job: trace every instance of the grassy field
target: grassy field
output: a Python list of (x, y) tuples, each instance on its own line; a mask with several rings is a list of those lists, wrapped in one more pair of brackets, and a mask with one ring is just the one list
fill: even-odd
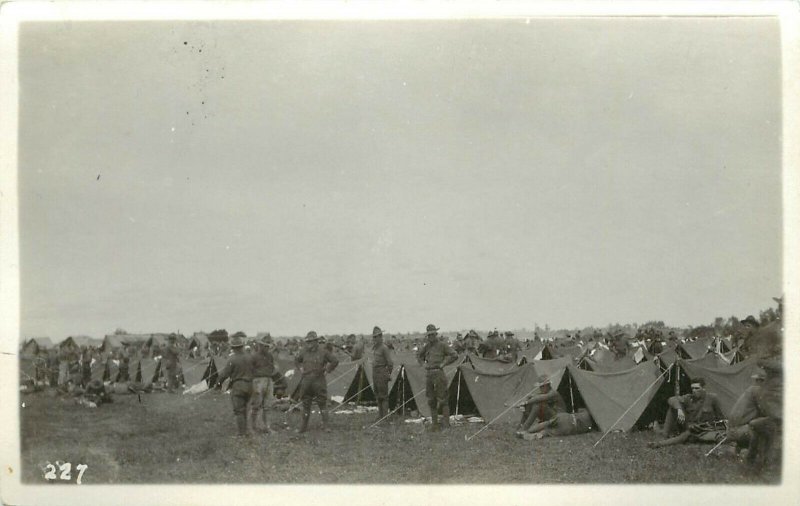
[(780, 465), (774, 462), (760, 475), (751, 474), (730, 450), (703, 457), (711, 446), (685, 445), (656, 450), (646, 449), (646, 443), (657, 438), (651, 431), (609, 435), (595, 448), (600, 432), (577, 436), (529, 441), (514, 439), (512, 426), (491, 426), (468, 442), (464, 437), (475, 433), (483, 424), (464, 423), (442, 433), (427, 433), (421, 424), (403, 423), (399, 418), (386, 427), (368, 429), (376, 414), (332, 415), (332, 433), (321, 432), (319, 414), (313, 414), (310, 433), (298, 435), (292, 430), (299, 425), (299, 414), (272, 413), (272, 424), (285, 427), (271, 435), (242, 440), (232, 438), (235, 427), (228, 395), (213, 392), (200, 396), (160, 394), (143, 395), (141, 404), (135, 395), (117, 395), (114, 402), (92, 410), (76, 404), (73, 400), (46, 393), (23, 395), (21, 412), (23, 483), (44, 483), (44, 464), (57, 461), (89, 465), (82, 478), (83, 484), (138, 483), (371, 483), (397, 484), (664, 483), (779, 483)]

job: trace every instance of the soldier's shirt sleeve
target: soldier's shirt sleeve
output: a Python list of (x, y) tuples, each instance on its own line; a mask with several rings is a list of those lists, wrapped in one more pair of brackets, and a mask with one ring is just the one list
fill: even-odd
[(230, 359), (220, 373), (219, 371), (218, 378), (218, 383), (221, 383), (231, 375), (232, 371), (232, 363)]
[(333, 372), (331, 371), (335, 370), (339, 363), (339, 360), (330, 352), (326, 352), (326, 358), (329, 364), (328, 371), (329, 372)]

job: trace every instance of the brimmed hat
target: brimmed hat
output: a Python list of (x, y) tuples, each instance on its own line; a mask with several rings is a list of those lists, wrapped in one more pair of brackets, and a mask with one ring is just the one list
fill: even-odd
[(505, 334), (505, 336), (510, 337), (514, 336), (515, 334), (511, 331), (506, 331)]
[(177, 339), (177, 336), (172, 334), (168, 336), (168, 340), (171, 341), (173, 341)]
[(240, 337), (236, 336), (238, 337), (235, 337), (231, 338), (230, 343), (230, 347), (233, 348), (240, 348), (244, 346), (245, 345), (244, 340)]
[(306, 342), (318, 341), (318, 337), (316, 332), (314, 331), (309, 331), (306, 336), (305, 339)]
[(757, 320), (751, 314), (744, 319), (739, 322), (743, 325), (752, 325), (757, 327), (759, 324)]
[(428, 324), (426, 328), (426, 335), (434, 334), (440, 329), (436, 327), (436, 326), (432, 324)]
[(267, 335), (261, 337), (261, 339), (257, 340), (256, 343), (261, 345), (268, 346), (272, 346), (273, 344), (271, 338), (268, 333)]
[(380, 336), (384, 335), (383, 334), (382, 330), (377, 326), (375, 326), (372, 333), (372, 337), (374, 338)]

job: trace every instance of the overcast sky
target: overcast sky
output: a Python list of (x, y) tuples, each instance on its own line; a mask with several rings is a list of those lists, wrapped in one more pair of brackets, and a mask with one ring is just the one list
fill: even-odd
[(103, 335), (121, 327), (133, 332), (239, 330), (287, 335), (370, 331), (376, 324), (391, 332), (422, 330), (430, 321), (445, 329), (479, 328), (568, 327), (659, 319), (673, 325), (709, 323), (717, 316), (756, 314), (782, 292), (780, 33), (773, 19), (707, 19), (522, 20), (413, 22), (40, 23), (21, 28), (19, 178), (23, 336)]

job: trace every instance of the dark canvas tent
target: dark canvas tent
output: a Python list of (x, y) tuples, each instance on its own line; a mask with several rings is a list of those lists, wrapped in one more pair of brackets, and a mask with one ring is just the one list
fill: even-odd
[(740, 363), (723, 367), (711, 367), (699, 361), (679, 360), (678, 364), (689, 378), (704, 377), (706, 382), (706, 390), (716, 394), (719, 398), (723, 413), (727, 416), (735, 403), (744, 391), (753, 384), (751, 376), (761, 370), (755, 359), (751, 358)]
[[(519, 417), (519, 410), (511, 406), (538, 388), (538, 378), (543, 375), (550, 379), (552, 385), (557, 389), (562, 382), (567, 365), (572, 361), (567, 357), (544, 361), (532, 361), (511, 370), (496, 372), (490, 372), (472, 367), (467, 364), (461, 365), (456, 380), (450, 385), (451, 412), (467, 413), (473, 404), (486, 423), (496, 423)], [(453, 402), (458, 395), (458, 403)]]
[(571, 344), (568, 342), (557, 344), (552, 342), (545, 345), (542, 351), (541, 360), (548, 360), (567, 357), (576, 360), (580, 360), (586, 352), (584, 348), (576, 344)]
[(515, 362), (510, 362), (494, 358), (492, 359), (479, 357), (476, 355), (471, 354), (467, 355), (467, 359), (474, 369), (482, 372), (491, 373), (503, 373), (512, 371), (518, 367)]
[(542, 352), (544, 345), (540, 343), (531, 343), (529, 348), (525, 348), (519, 351), (519, 359), (521, 362), (524, 357), (526, 363), (527, 362), (540, 359), (539, 354)]
[(197, 384), (203, 379), (209, 364), (209, 361), (214, 359), (182, 359), (181, 363), (183, 378), (183, 383), (187, 386), (191, 386)]
[(723, 352), (719, 354), (729, 365), (738, 363), (745, 360), (744, 355), (737, 349), (733, 349), (727, 352)]
[(609, 350), (602, 347), (599, 347), (584, 356), (579, 366), (584, 369), (596, 372), (616, 372), (628, 370), (638, 365), (631, 353), (622, 357), (618, 356)]
[(693, 359), (680, 359), (681, 361), (694, 364), (697, 364), (707, 368), (719, 368), (726, 367), (730, 365), (724, 357), (716, 353), (711, 353), (711, 352), (699, 358)]
[(589, 412), (599, 428), (603, 431), (617, 430), (628, 431), (632, 428), (655, 396), (664, 379), (658, 366), (651, 361), (646, 361), (626, 371), (607, 373), (588, 372), (570, 364), (568, 370)]
[(195, 347), (200, 347), (201, 349), (205, 349), (209, 342), (207, 334), (200, 332), (196, 332), (191, 337), (188, 342), (187, 348), (191, 349)]
[(714, 349), (714, 339), (711, 337), (705, 337), (703, 338), (699, 338), (694, 341), (686, 341), (678, 345), (677, 352), (681, 358), (690, 359), (701, 358), (712, 350)]
[[(369, 358), (364, 358), (354, 376), (344, 396), (343, 402), (349, 402), (361, 404), (366, 403), (375, 403), (377, 400), (372, 386), (373, 370), (373, 361)], [(395, 367), (392, 372), (394, 377), (399, 369)]]
[(46, 350), (55, 347), (49, 337), (37, 337), (36, 338), (32, 338), (25, 342), (22, 347), (21, 352), (22, 355), (31, 357), (36, 355), (40, 350)]
[[(391, 388), (389, 398), (389, 406), (391, 411), (402, 406), (402, 412), (417, 410), (421, 416), (430, 417), (431, 413), (428, 405), (425, 391), (426, 387), (426, 370), (415, 361), (405, 360), (400, 364)], [(444, 372), (449, 386), (459, 367), (464, 361), (466, 357), (462, 356), (455, 362), (445, 367)]]

